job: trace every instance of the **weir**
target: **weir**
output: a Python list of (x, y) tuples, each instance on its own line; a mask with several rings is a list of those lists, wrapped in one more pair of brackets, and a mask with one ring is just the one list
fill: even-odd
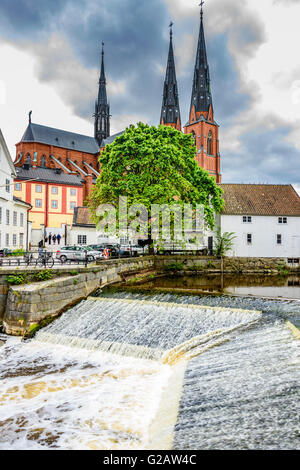
[(118, 292), (113, 294), (109, 293), (86, 299), (39, 332), (33, 340), (22, 342), (17, 338), (10, 338), (0, 349), (0, 448), (129, 449), (246, 449), (297, 448), (297, 409), (299, 405), (299, 389), (297, 383), (297, 374), (299, 370), (299, 342), (292, 327), (293, 321), (299, 314), (299, 303), (248, 298), (197, 296), (179, 296), (168, 294), (147, 295)]

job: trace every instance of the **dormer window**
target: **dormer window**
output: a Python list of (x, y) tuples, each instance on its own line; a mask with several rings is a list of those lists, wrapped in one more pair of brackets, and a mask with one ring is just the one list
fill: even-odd
[(243, 223), (252, 223), (252, 216), (243, 216)]
[(287, 217), (279, 217), (278, 219), (278, 223), (281, 224), (287, 224)]

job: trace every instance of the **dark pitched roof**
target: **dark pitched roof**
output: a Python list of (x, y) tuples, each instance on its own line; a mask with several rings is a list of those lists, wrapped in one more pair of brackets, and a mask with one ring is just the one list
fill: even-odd
[(224, 190), (225, 209), (223, 213), (227, 215), (242, 215), (275, 216), (300, 216), (300, 198), (292, 185), (272, 185), (250, 184), (222, 184), (218, 185)]
[(91, 219), (90, 209), (87, 207), (76, 207), (74, 210), (73, 222), (73, 226), (82, 226), (95, 227), (95, 225)]
[(38, 167), (35, 169), (31, 168), (31, 167), (27, 170), (22, 167), (17, 167), (16, 169), (17, 175), (17, 179), (26, 180), (31, 180), (36, 179), (37, 181), (44, 182), (62, 184), (74, 186), (82, 186), (81, 178), (74, 174), (67, 174), (63, 172), (59, 173), (54, 169), (42, 168)]
[(24, 201), (14, 196), (13, 195), (13, 200), (17, 203), (19, 203), (27, 206), (31, 208), (32, 206), (31, 204)]
[[(161, 114), (161, 118), (160, 122), (167, 124), (171, 123), (176, 124), (178, 120), (181, 122), (179, 101), (177, 81), (173, 47), (172, 36), (172, 29), (170, 29), (170, 40), (168, 60), (163, 92), (163, 97)], [(172, 28), (172, 22), (170, 26)]]
[(29, 124), (20, 142), (37, 142), (58, 147), (65, 148), (72, 150), (75, 150), (86, 153), (95, 154), (99, 153), (99, 146), (96, 139), (92, 137), (70, 132), (37, 124), (29, 123)]
[(102, 147), (104, 147), (109, 144), (113, 143), (115, 139), (125, 133), (125, 129), (124, 131), (122, 131), (107, 138), (102, 141), (101, 146)]

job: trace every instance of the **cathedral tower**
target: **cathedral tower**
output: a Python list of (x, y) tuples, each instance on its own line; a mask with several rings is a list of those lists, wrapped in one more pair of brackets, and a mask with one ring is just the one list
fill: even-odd
[(162, 106), (160, 124), (173, 127), (181, 132), (181, 123), (179, 102), (178, 89), (176, 75), (174, 55), (172, 38), (173, 34), (172, 30), (173, 22), (170, 25), (170, 41), (168, 59), (166, 74), (164, 85)]
[(209, 172), (211, 176), (215, 177), (217, 183), (221, 183), (220, 163), (219, 142), (219, 126), (214, 120), (214, 115), (210, 79), (205, 40), (203, 20), (203, 11), (202, 7), (204, 2), (201, 2), (200, 23), (200, 27), (194, 74), (189, 120), (184, 129), (185, 134), (193, 134), (197, 150), (196, 160), (201, 167)]
[(94, 125), (94, 136), (100, 147), (103, 140), (110, 136), (110, 107), (107, 100), (106, 83), (105, 71), (104, 66), (104, 43), (102, 43), (102, 53), (101, 72), (99, 82), (99, 86), (98, 99), (95, 104), (95, 112), (94, 116), (95, 120)]

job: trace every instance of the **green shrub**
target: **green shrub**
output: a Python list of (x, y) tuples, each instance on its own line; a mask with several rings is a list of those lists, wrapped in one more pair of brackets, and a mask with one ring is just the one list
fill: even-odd
[(16, 249), (11, 252), (11, 256), (16, 256), (14, 257), (20, 256), (24, 256), (26, 253), (27, 252), (23, 249)]
[(27, 281), (27, 276), (24, 274), (19, 274), (17, 275), (10, 275), (6, 277), (6, 281), (10, 284), (12, 285), (16, 285), (25, 284)]
[(52, 271), (50, 270), (43, 270), (45, 271), (40, 271), (36, 273), (35, 273), (33, 277), (35, 281), (44, 281), (53, 279), (54, 275)]
[(168, 272), (174, 272), (181, 271), (185, 268), (184, 267), (183, 263), (177, 262), (172, 262), (174, 263), (169, 263), (168, 265), (164, 267), (164, 270)]
[(75, 276), (79, 274), (79, 272), (75, 270), (73, 270), (70, 272), (71, 276)]
[(207, 262), (207, 264), (206, 268), (216, 269), (216, 267), (214, 263), (210, 260)]

